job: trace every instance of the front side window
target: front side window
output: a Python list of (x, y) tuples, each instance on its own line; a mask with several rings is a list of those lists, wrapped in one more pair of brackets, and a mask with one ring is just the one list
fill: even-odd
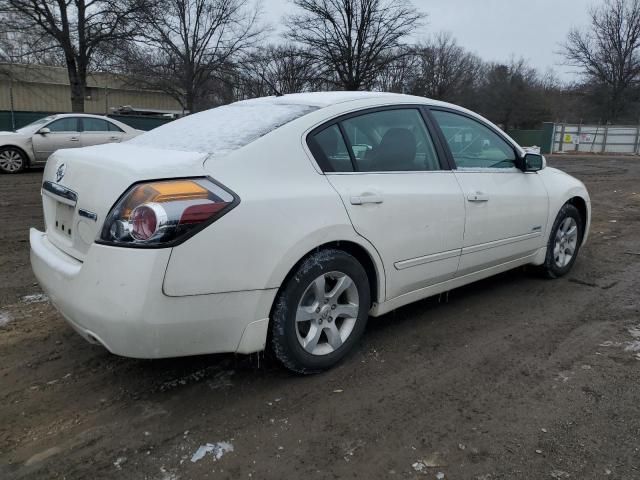
[(342, 123), (352, 153), (355, 159), (358, 170), (362, 172), (405, 171), (426, 171), (439, 170), (440, 166), (434, 146), (420, 113), (417, 109), (407, 108), (395, 110), (386, 110), (365, 114), (345, 120)]
[(445, 111), (433, 110), (433, 114), (444, 135), (458, 169), (486, 169), (490, 168), (511, 169), (516, 167), (516, 154), (512, 146), (488, 127), (473, 119), (459, 114)]
[(47, 125), (47, 129), (48, 127), (51, 132), (78, 132), (78, 119), (75, 117), (67, 117), (54, 121)]

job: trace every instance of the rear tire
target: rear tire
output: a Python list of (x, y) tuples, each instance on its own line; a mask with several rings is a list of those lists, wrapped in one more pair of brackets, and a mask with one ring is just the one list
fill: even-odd
[(0, 170), (2, 173), (13, 174), (21, 172), (27, 166), (27, 159), (24, 153), (16, 147), (2, 147), (0, 150)]
[(371, 303), (369, 281), (365, 270), (355, 257), (343, 251), (331, 249), (314, 252), (303, 261), (285, 283), (276, 298), (272, 314), (271, 331), (271, 346), (278, 360), (287, 368), (298, 373), (307, 374), (317, 373), (332, 367), (341, 360), (352, 350), (364, 331)]
[(547, 246), (547, 251), (545, 262), (541, 267), (542, 273), (548, 278), (558, 278), (568, 273), (575, 263), (579, 250), (583, 235), (582, 219), (580, 214), (576, 207), (570, 204), (565, 204), (560, 210), (553, 225)]

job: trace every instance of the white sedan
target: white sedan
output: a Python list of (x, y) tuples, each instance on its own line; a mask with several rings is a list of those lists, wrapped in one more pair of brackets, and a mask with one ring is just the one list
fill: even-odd
[(118, 355), (145, 359), (221, 352), (253, 353), (270, 347), (285, 366), (302, 373), (318, 372), (335, 364), (353, 348), (363, 333), (369, 315), (378, 316), (410, 303), (525, 264), (536, 265), (550, 277), (561, 277), (571, 269), (588, 234), (591, 209), (589, 195), (581, 181), (546, 165), (542, 155), (527, 153), (488, 120), (460, 107), (419, 97), (367, 92), (338, 92), (287, 95), (243, 101), (186, 117), (144, 134), (124, 144), (57, 151), (46, 165), (42, 192), (47, 231), (30, 231), (31, 263), (37, 279), (61, 313), (82, 336)]
[(98, 115), (82, 114), (59, 114), (45, 117), (12, 132), (0, 132), (0, 173), (17, 173), (29, 166), (43, 164), (52, 153), (58, 149), (82, 147), (107, 143), (116, 143), (128, 140), (142, 133), (142, 132), (114, 119)]

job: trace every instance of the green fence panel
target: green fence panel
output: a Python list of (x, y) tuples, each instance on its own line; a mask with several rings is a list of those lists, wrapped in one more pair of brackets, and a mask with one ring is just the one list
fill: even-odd
[(11, 111), (0, 111), (0, 131), (11, 131), (20, 128), (33, 122), (39, 119), (52, 114), (48, 112), (33, 112), (19, 111), (13, 112), (13, 119)]
[(506, 132), (510, 136), (520, 145), (524, 147), (535, 146), (541, 147), (543, 144), (544, 135), (543, 137), (543, 130), (510, 130)]
[(553, 122), (544, 122), (543, 127), (543, 140), (541, 144), (542, 150), (541, 148), (541, 153), (546, 154), (552, 153), (553, 148), (555, 125)]
[(155, 117), (132, 115), (117, 115), (113, 114), (108, 116), (124, 123), (128, 125), (133, 128), (147, 131), (172, 121), (173, 120), (169, 118)]

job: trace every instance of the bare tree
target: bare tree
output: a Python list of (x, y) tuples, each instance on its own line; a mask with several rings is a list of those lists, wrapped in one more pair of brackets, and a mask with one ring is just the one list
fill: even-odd
[(564, 54), (568, 64), (579, 67), (590, 81), (606, 86), (608, 91), (608, 103), (607, 114), (609, 120), (617, 118), (623, 110), (626, 95), (637, 82), (640, 71), (640, 57), (637, 52), (640, 45), (640, 0), (605, 0), (604, 5), (590, 9), (590, 28), (586, 31), (574, 29), (570, 32), (564, 47)]
[(134, 42), (129, 44), (124, 57), (128, 73), (133, 73), (144, 83), (163, 90), (180, 102), (184, 109), (192, 112), (209, 105), (205, 99), (210, 96), (210, 88), (218, 83), (211, 80), (230, 78), (235, 60), (261, 38), (261, 31), (257, 24), (259, 7), (252, 8), (246, 0), (161, 0), (146, 7), (139, 18), (140, 28)]
[(13, 12), (2, 12), (0, 15), (0, 62), (8, 64), (34, 64), (58, 66), (64, 66), (64, 58), (58, 44), (48, 35), (36, 30), (23, 30), (15, 31), (13, 27), (17, 24), (20, 24), (20, 16)]
[(391, 59), (379, 73), (374, 82), (372, 88), (380, 91), (400, 93), (410, 93), (411, 86), (417, 74), (419, 62), (413, 46), (407, 46), (398, 48), (389, 54)]
[(322, 73), (305, 50), (293, 45), (269, 45), (263, 49), (257, 49), (246, 57), (239, 66), (242, 78), (241, 82), (244, 89), (244, 96), (251, 97), (270, 95), (281, 95), (311, 90), (319, 84), (318, 80), (322, 78)]
[(530, 128), (537, 125), (550, 115), (546, 110), (544, 93), (545, 87), (536, 70), (528, 65), (523, 59), (513, 59), (508, 63), (489, 63), (484, 66), (480, 83), (475, 92), (478, 102), (474, 108), (505, 129), (514, 128)]
[(291, 15), (287, 21), (288, 29), (286, 37), (305, 46), (318, 64), (334, 73), (339, 86), (347, 90), (356, 90), (370, 87), (378, 75), (393, 59), (391, 53), (401, 45), (402, 41), (412, 30), (418, 26), (424, 15), (416, 10), (407, 0), (292, 0), (302, 13)]
[(464, 50), (449, 33), (440, 33), (427, 43), (416, 47), (416, 55), (418, 66), (415, 78), (411, 86), (411, 93), (432, 98), (454, 102), (460, 101), (466, 92), (473, 89), (481, 66), (481, 61), (474, 55)]
[(70, 84), (72, 109), (76, 112), (84, 112), (84, 102), (88, 72), (95, 57), (101, 49), (107, 49), (113, 44), (130, 35), (133, 15), (139, 10), (144, 0), (0, 0), (0, 10), (6, 14), (7, 22), (3, 28), (8, 36), (29, 32), (39, 41), (31, 45), (30, 53), (37, 57), (46, 51), (51, 51), (52, 46), (59, 51), (67, 68)]

